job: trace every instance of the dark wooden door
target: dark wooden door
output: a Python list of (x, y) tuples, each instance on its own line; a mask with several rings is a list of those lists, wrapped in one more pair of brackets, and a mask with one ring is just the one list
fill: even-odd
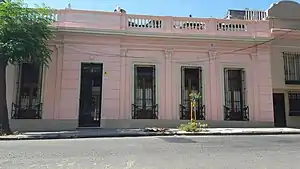
[(273, 93), (273, 100), (274, 116), (274, 126), (277, 127), (286, 127), (286, 123), (285, 106), (284, 97), (284, 93)]

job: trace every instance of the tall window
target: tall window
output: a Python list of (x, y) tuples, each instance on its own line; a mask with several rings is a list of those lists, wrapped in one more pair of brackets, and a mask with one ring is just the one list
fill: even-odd
[(42, 66), (40, 65), (36, 65), (29, 63), (22, 63), (19, 67), (19, 78), (17, 84), (18, 84), (16, 101), (13, 105), (12, 110), (12, 118), (19, 119), (32, 119), (41, 118), (41, 109), (42, 105), (41, 100), (42, 75)]
[(283, 52), (284, 63), (285, 79), (285, 83), (288, 84), (300, 84), (300, 53)]
[(225, 68), (224, 71), (224, 89), (225, 95), (224, 116), (224, 120), (249, 121), (249, 117), (248, 106), (246, 106), (246, 95), (245, 90), (246, 92), (245, 75), (245, 71), (242, 69), (229, 68)]
[(156, 85), (155, 66), (153, 65), (135, 65), (134, 70), (135, 68), (134, 77), (134, 103), (132, 109), (133, 113), (132, 117), (135, 119), (157, 119), (158, 117), (157, 113), (156, 94)]
[(195, 119), (200, 120), (205, 120), (205, 114), (203, 102), (202, 91), (202, 71), (200, 67), (187, 66), (183, 66), (182, 68), (181, 66), (181, 94), (180, 115), (180, 119), (185, 120), (191, 119), (191, 110), (190, 93), (194, 92), (195, 93), (200, 93), (201, 97), (197, 100), (196, 107), (196, 117), (192, 117)]

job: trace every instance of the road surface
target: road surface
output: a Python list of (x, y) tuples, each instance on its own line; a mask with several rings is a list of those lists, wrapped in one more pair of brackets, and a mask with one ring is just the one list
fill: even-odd
[(84, 139), (64, 140), (48, 140), (26, 141), (0, 141), (0, 168), (3, 169), (300, 169), (300, 135), (278, 135), (276, 136), (220, 136), (198, 137), (161, 137), (115, 138)]

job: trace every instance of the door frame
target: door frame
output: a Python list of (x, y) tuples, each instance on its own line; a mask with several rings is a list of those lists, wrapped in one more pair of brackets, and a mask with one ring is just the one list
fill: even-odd
[[(219, 83), (218, 91), (220, 95), (221, 96), (219, 102), (220, 100), (219, 106), (221, 107), (219, 111), (220, 111), (217, 117), (218, 120), (223, 120), (225, 119), (225, 115), (224, 113), (225, 109), (224, 106), (226, 101), (225, 98), (225, 91), (224, 87), (226, 82), (225, 83), (225, 78), (224, 69), (243, 69), (245, 73), (245, 85), (246, 91), (244, 101), (245, 105), (251, 105), (253, 104), (253, 100), (251, 100), (251, 94), (249, 93), (253, 92), (253, 90), (250, 83), (252, 79), (251, 80), (252, 74), (250, 70), (249, 65), (249, 64), (242, 62), (232, 63), (226, 62), (221, 63), (217, 64), (217, 66), (216, 73), (217, 71), (219, 75), (217, 83)], [(249, 111), (249, 121), (253, 120), (253, 116), (251, 116), (251, 111), (250, 113), (251, 108), (250, 106)], [(210, 101), (212, 105), (212, 100), (210, 100)]]
[[(152, 103), (152, 108), (154, 105), (154, 109), (151, 109), (155, 111), (156, 115), (151, 118), (138, 118), (133, 115), (135, 114), (131, 114), (132, 117), (130, 118), (136, 119), (134, 118), (141, 119), (158, 119), (158, 109), (157, 104), (158, 106), (157, 99), (157, 72), (156, 65), (152, 64), (134, 64), (133, 84), (133, 100), (132, 104), (135, 104), (136, 102), (136, 81), (138, 76), (137, 75), (137, 69), (140, 67), (148, 67), (153, 69), (152, 75), (154, 75), (152, 85), (154, 85), (154, 87), (152, 89), (155, 91), (152, 94), (154, 98), (154, 100), (152, 97), (152, 101), (155, 103)], [(132, 107), (131, 113), (132, 112), (136, 111), (134, 110), (136, 109)], [(140, 110), (144, 110), (145, 107), (144, 107)], [(144, 93), (142, 97), (146, 97), (144, 95)], [(147, 110), (146, 108), (145, 110)]]
[(157, 105), (158, 103), (158, 119), (160, 118), (160, 114), (159, 114), (161, 107), (159, 106), (160, 104), (160, 93), (161, 95), (160, 86), (160, 76), (159, 71), (160, 73), (160, 67), (158, 63), (154, 62), (145, 62), (133, 61), (132, 65), (130, 65), (131, 67), (130, 87), (131, 92), (130, 93), (131, 97), (130, 95), (131, 102), (130, 103), (130, 109), (129, 109), (131, 113), (130, 115), (130, 119), (132, 119), (133, 118), (132, 113), (132, 107), (131, 105), (134, 104), (135, 100), (135, 85), (134, 87), (135, 81), (135, 67), (138, 66), (142, 66), (140, 67), (147, 66), (154, 66), (155, 70), (155, 92), (156, 90), (155, 95), (156, 100), (155, 101)]
[[(98, 126), (94, 126), (96, 127), (100, 127), (101, 125), (102, 106), (103, 94), (103, 87), (104, 69), (104, 63), (102, 62), (80, 62), (79, 76), (78, 85), (79, 83), (78, 98), (78, 109), (77, 107), (78, 113), (78, 127), (81, 128), (88, 128), (90, 127), (80, 126), (79, 120), (80, 122), (80, 107), (81, 91), (81, 87), (82, 69), (84, 65), (91, 65), (89, 66), (96, 65), (100, 65), (101, 67), (101, 84), (99, 96), (100, 96), (99, 103), (99, 115)], [(94, 127), (93, 125), (92, 127)]]
[[(249, 114), (248, 115), (248, 120), (245, 120), (245, 107), (247, 107), (247, 96), (247, 73), (245, 68), (241, 67), (229, 67), (227, 66), (222, 68), (222, 72), (223, 76), (222, 75), (223, 83), (223, 88), (222, 92), (223, 102), (222, 108), (223, 120), (230, 121), (250, 121)], [(225, 74), (229, 72), (227, 71), (239, 71), (240, 73), (240, 80), (239, 82), (241, 86), (240, 95), (240, 104), (241, 108), (240, 112), (233, 111), (236, 109), (232, 109), (232, 106), (235, 108), (233, 105), (234, 103), (235, 102), (231, 100), (229, 108), (231, 108), (230, 110), (231, 110), (230, 114), (229, 119), (226, 119), (225, 111), (225, 107), (227, 103), (226, 96), (226, 92), (229, 92), (229, 74)], [(238, 119), (232, 118), (232, 113), (239, 113), (237, 114), (241, 115), (241, 119)], [(226, 86), (228, 89), (228, 91), (225, 90)], [(232, 98), (232, 93), (230, 95)], [(224, 78), (228, 77), (227, 78), (227, 79)]]
[[(274, 127), (288, 127), (287, 126), (287, 121), (286, 112), (285, 97), (285, 93), (283, 92), (274, 92), (276, 93), (272, 93), (273, 103), (273, 111)], [(283, 102), (283, 109), (282, 107), (283, 111), (283, 115), (284, 113), (283, 119), (284, 117), (283, 121), (283, 125), (282, 123), (283, 126), (281, 126), (281, 124), (278, 125), (280, 126), (277, 126), (275, 119), (276, 114), (275, 109), (274, 96), (276, 95), (280, 95), (281, 98), (282, 96)]]
[[(198, 69), (199, 76), (198, 78), (199, 84), (198, 88), (198, 92), (200, 92), (201, 96), (199, 100), (197, 101), (198, 103), (198, 105), (196, 109), (197, 111), (196, 115), (197, 114), (196, 118), (200, 117), (199, 115), (203, 105), (205, 105), (204, 102), (203, 96), (204, 90), (203, 83), (204, 85), (203, 76), (203, 70), (202, 66), (198, 65), (181, 65), (180, 68), (180, 94), (179, 103), (180, 107), (183, 106), (183, 91), (185, 88), (185, 71), (188, 69)], [(188, 112), (189, 115), (190, 106), (190, 102), (189, 100), (186, 108)], [(183, 114), (181, 107), (179, 110), (179, 114), (180, 120), (182, 117), (182, 112)], [(200, 120), (204, 120), (206, 116), (204, 112), (204, 119), (200, 119)], [(205, 108), (203, 111), (205, 112)]]

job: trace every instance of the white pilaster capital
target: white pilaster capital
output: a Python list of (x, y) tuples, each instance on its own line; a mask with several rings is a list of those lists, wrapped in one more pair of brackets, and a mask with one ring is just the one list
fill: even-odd
[(208, 51), (209, 57), (209, 59), (216, 59), (217, 53), (217, 51), (215, 50), (210, 50)]
[(257, 55), (258, 57), (257, 53), (250, 53), (249, 56), (251, 60), (253, 60), (257, 59)]
[(61, 45), (57, 44), (55, 44), (55, 46), (57, 49), (61, 48)]
[(172, 50), (174, 49), (168, 49), (168, 48), (164, 50), (165, 54), (165, 56), (167, 59), (171, 57), (172, 57), (174, 51)]
[(128, 52), (128, 48), (123, 48), (120, 50), (121, 56), (126, 57)]

